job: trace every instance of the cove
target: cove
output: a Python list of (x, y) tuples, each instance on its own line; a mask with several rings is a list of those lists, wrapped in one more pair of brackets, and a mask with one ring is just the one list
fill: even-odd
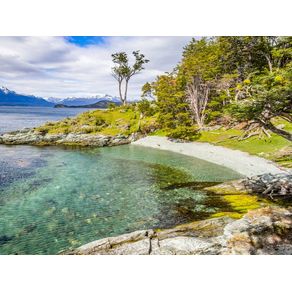
[(213, 196), (202, 190), (202, 187), (218, 182), (240, 178), (239, 174), (227, 168), (198, 159), (167, 151), (163, 151), (134, 145), (126, 145), (114, 147), (77, 149), (66, 147), (0, 146), (0, 254), (56, 254), (64, 250), (76, 247), (91, 241), (105, 237), (118, 235), (140, 229), (157, 228), (166, 228), (195, 220), (205, 219), (216, 213), (232, 211), (232, 206), (225, 203), (218, 197)]

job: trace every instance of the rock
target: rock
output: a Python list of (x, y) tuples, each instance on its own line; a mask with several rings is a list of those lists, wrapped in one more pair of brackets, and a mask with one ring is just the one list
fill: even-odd
[(266, 174), (255, 176), (249, 178), (233, 181), (228, 182), (214, 186), (205, 188), (207, 190), (219, 194), (257, 194), (264, 197), (268, 197), (272, 199), (275, 197), (284, 196), (292, 196), (292, 174), (288, 173), (270, 174)]
[(85, 255), (100, 254), (110, 254), (127, 255), (131, 254), (140, 255), (185, 255), (210, 254), (214, 255), (225, 254), (292, 254), (292, 209), (286, 209), (278, 207), (268, 207), (248, 212), (242, 219), (235, 220), (225, 217), (194, 222), (182, 225), (166, 230), (141, 230), (115, 237), (111, 237), (95, 241), (64, 253), (67, 254), (81, 254)]
[(251, 211), (239, 220), (226, 225), (224, 230), (225, 240), (227, 244), (226, 249), (222, 251), (222, 254), (291, 254), (292, 248), (292, 214), (291, 210), (279, 208), (280, 207), (268, 207)]
[(279, 129), (284, 129), (285, 128), (285, 124), (281, 124), (274, 126)]
[(113, 146), (127, 144), (132, 142), (139, 138), (138, 134), (134, 133), (128, 136), (124, 135), (109, 136), (97, 134), (72, 133), (66, 134), (50, 134), (42, 133), (29, 129), (17, 131), (0, 135), (0, 144), (17, 145), (25, 144), (34, 145), (69, 145), (92, 146), (100, 147), (109, 146)]
[(209, 127), (206, 126), (201, 129), (201, 130), (206, 131), (215, 131), (220, 129), (221, 128), (223, 127), (220, 125), (215, 125), (213, 126), (207, 126)]

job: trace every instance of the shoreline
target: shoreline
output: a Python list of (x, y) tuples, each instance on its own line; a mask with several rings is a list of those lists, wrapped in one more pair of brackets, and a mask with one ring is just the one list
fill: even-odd
[(232, 169), (242, 175), (249, 177), (269, 173), (274, 174), (283, 173), (287, 173), (287, 171), (278, 167), (275, 163), (266, 159), (237, 150), (233, 150), (225, 147), (212, 145), (208, 143), (194, 142), (172, 142), (167, 137), (153, 136), (148, 136), (130, 143), (134, 145), (170, 151), (193, 157), (197, 158), (216, 164)]
[(87, 147), (96, 147), (115, 146), (128, 144), (174, 152), (184, 155), (193, 157), (213, 163), (230, 169), (246, 177), (250, 177), (268, 173), (272, 174), (289, 173), (288, 169), (282, 168), (272, 161), (268, 160), (264, 158), (241, 151), (231, 149), (221, 146), (214, 145), (204, 142), (179, 142), (171, 140), (167, 137), (155, 136), (148, 136), (140, 138), (137, 134), (132, 134), (128, 136), (122, 135), (110, 136), (75, 133), (63, 134), (45, 134), (35, 131), (35, 129), (26, 129), (18, 131), (0, 134), (0, 144), (7, 145), (21, 145), (44, 146), (71, 145), (75, 145)]

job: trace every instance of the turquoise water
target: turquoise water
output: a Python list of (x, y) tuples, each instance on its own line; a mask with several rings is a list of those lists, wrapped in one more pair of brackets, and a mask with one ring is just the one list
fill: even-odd
[(199, 219), (203, 219), (227, 207), (223, 204), (214, 203), (208, 194), (200, 189), (198, 182), (218, 182), (238, 178), (238, 174), (229, 169), (197, 159), (174, 153), (130, 145), (108, 148), (86, 149), (47, 147), (15, 146), (0, 146), (0, 254), (56, 254), (63, 250), (75, 247), (97, 239), (145, 228), (162, 228)]

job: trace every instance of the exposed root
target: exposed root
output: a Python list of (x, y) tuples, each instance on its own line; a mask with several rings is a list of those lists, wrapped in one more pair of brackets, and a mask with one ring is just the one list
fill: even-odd
[(248, 124), (243, 134), (244, 135), (239, 136), (237, 140), (242, 141), (250, 138), (254, 136), (258, 136), (261, 140), (262, 139), (266, 137), (271, 138), (271, 136), (267, 129), (263, 126), (256, 122), (252, 122)]

